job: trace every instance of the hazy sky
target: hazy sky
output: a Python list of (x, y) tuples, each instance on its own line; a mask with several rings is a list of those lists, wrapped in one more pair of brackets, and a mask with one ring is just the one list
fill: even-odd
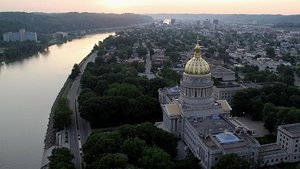
[(68, 12), (72, 11), (85, 12), (126, 13), (124, 12), (139, 13), (213, 13), (217, 14), (232, 13), (257, 14), (300, 14), (300, 0), (0, 0), (0, 11), (16, 11), (39, 12)]

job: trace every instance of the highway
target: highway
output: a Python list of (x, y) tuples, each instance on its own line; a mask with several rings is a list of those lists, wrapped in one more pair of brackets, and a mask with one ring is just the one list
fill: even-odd
[(76, 169), (81, 169), (82, 167), (82, 154), (81, 150), (82, 144), (84, 144), (87, 138), (91, 132), (91, 129), (89, 123), (80, 117), (80, 114), (78, 110), (78, 105), (77, 100), (80, 90), (80, 81), (82, 74), (84, 71), (86, 67), (89, 62), (93, 62), (97, 56), (96, 52), (94, 52), (85, 59), (80, 66), (80, 71), (81, 73), (77, 76), (72, 85), (69, 92), (68, 97), (70, 109), (71, 109), (73, 113), (72, 118), (72, 125), (68, 128), (67, 129), (69, 137), (70, 149), (71, 151), (74, 155), (74, 161)]

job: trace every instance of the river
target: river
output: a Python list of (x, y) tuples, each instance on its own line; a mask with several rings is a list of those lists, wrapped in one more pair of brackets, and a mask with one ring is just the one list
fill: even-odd
[(70, 42), (60, 45), (54, 45), (49, 47), (47, 52), (36, 55), (18, 62), (11, 63), (0, 66), (0, 169), (39, 169), (41, 165), (41, 161), (44, 144), (44, 139), (47, 127), (48, 119), (51, 107), (57, 95), (71, 71), (74, 64), (80, 62), (83, 58), (89, 54), (94, 45), (100, 40), (104, 39), (114, 33), (102, 33), (100, 34), (90, 35), (80, 39), (76, 39)]

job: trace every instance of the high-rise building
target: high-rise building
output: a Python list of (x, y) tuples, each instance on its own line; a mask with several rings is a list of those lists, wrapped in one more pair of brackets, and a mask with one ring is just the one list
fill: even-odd
[(3, 40), (6, 42), (8, 42), (13, 41), (11, 42), (20, 41), (36, 41), (37, 43), (37, 33), (33, 32), (26, 32), (25, 29), (20, 29), (19, 32), (8, 32), (3, 34)]
[(175, 24), (176, 20), (175, 19), (171, 19), (171, 20), (170, 24), (173, 25)]

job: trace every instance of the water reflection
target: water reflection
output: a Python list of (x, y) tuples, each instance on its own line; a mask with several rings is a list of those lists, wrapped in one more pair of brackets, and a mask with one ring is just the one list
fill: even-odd
[(40, 166), (43, 147), (43, 142), (50, 110), (53, 102), (59, 91), (70, 73), (74, 63), (79, 63), (93, 48), (94, 44), (113, 33), (101, 33), (103, 34), (92, 35), (81, 39), (77, 39), (59, 46), (55, 45), (51, 46), (47, 50), (29, 58), (14, 62), (10, 62), (0, 66), (0, 169), (38, 169)]

